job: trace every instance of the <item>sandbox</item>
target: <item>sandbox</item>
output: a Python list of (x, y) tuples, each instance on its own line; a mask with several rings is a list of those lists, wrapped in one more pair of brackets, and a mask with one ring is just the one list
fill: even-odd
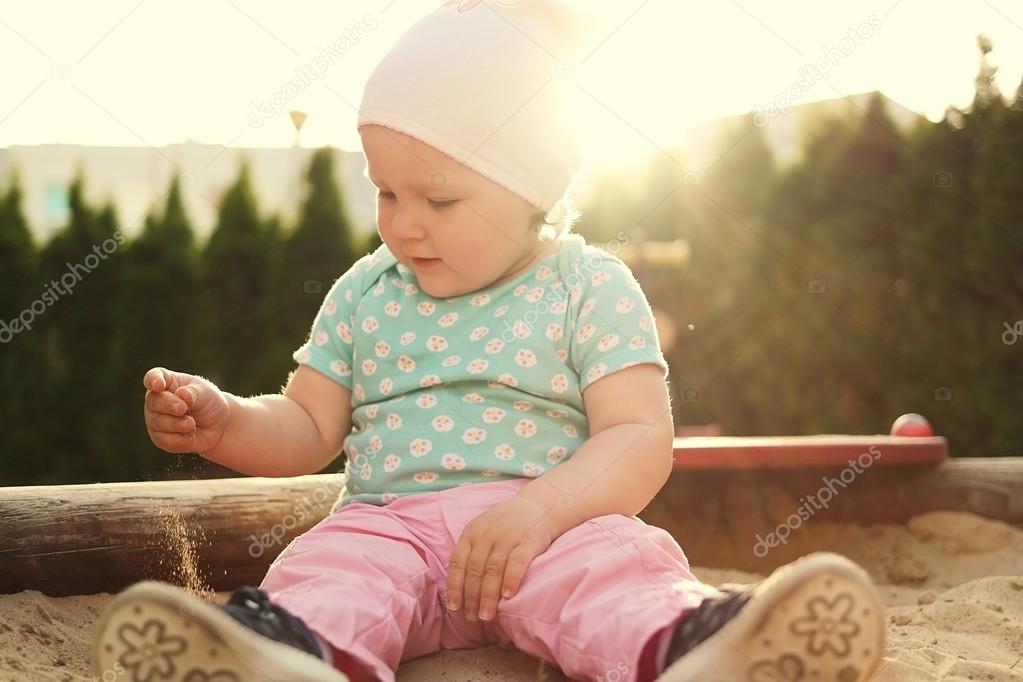
[[(699, 580), (712, 584), (753, 582), (795, 558), (817, 550), (837, 551), (862, 565), (877, 583), (888, 608), (888, 641), (883, 664), (873, 679), (881, 681), (978, 680), (1023, 681), (1023, 461), (985, 458), (900, 462), (893, 456), (885, 463), (846, 477), (840, 461), (808, 466), (713, 467), (712, 462), (680, 467), (640, 518), (669, 530), (683, 547)], [(175, 581), (220, 602), (234, 586), (257, 583), (271, 560), (290, 540), (326, 515), (344, 477), (322, 475), (282, 479), (260, 478), (0, 489), (0, 680), (93, 680), (88, 651), (93, 625), (110, 594), (137, 580), (148, 578)], [(398, 680), (564, 680), (557, 668), (518, 652), (492, 648), (442, 652), (402, 663)], [(805, 519), (795, 514), (812, 494), (826, 502)]]

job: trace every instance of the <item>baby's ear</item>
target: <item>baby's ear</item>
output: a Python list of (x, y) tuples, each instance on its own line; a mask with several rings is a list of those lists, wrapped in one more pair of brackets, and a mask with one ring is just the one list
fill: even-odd
[(534, 230), (538, 231), (545, 221), (546, 215), (545, 211), (542, 209), (538, 209), (534, 211), (531, 217), (531, 224)]
[(581, 217), (581, 212), (577, 209), (569, 197), (564, 197), (558, 201), (544, 217), (544, 221), (549, 228), (548, 234), (552, 233), (551, 238), (556, 239), (561, 237), (570, 232), (573, 224)]

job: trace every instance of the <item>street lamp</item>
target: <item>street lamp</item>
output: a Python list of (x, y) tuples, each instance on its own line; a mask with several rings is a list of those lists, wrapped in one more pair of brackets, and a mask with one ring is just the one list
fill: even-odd
[(290, 117), (296, 132), (294, 146), (296, 147), (300, 147), (300, 132), (302, 127), (308, 116), (308, 114), (304, 112), (296, 110), (293, 110), (289, 112)]
[(298, 216), (300, 212), (299, 207), (299, 203), (301, 199), (301, 185), (302, 183), (301, 172), (300, 132), (308, 116), (306, 112), (295, 110), (291, 110), (289, 115), (295, 129), (295, 135), (293, 149), (295, 150), (293, 153), (294, 158), (293, 165), (293, 208)]

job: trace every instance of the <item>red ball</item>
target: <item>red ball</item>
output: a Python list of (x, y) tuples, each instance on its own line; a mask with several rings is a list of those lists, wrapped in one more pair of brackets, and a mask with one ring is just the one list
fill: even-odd
[(901, 416), (894, 422), (891, 428), (891, 435), (895, 436), (910, 437), (931, 437), (935, 435), (929, 422), (922, 415), (914, 413), (909, 413)]

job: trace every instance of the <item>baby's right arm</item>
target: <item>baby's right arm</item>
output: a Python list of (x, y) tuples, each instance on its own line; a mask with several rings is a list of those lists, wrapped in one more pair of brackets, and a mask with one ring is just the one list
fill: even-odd
[(143, 378), (146, 389), (145, 415), (147, 429), (154, 444), (171, 453), (197, 452), (205, 458), (246, 474), (262, 476), (292, 476), (317, 472), (337, 456), (351, 428), (351, 391), (307, 366), (300, 366), (292, 375), (283, 394), (267, 394), (245, 399), (226, 392), (204, 378), (160, 368), (151, 369)]

